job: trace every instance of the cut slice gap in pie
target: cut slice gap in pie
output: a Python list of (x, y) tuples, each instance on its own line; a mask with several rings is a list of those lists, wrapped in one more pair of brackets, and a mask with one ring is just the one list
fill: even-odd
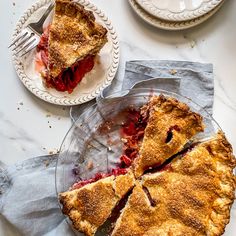
[(144, 132), (144, 138), (139, 152), (139, 156), (135, 159), (133, 166), (136, 177), (140, 177), (147, 169), (159, 166), (169, 158), (182, 150), (185, 144), (196, 134), (204, 130), (204, 126), (200, 115), (190, 110), (190, 108), (185, 104), (173, 98), (161, 95), (159, 96), (153, 96), (147, 105), (143, 106), (142, 111), (144, 117), (147, 116), (147, 126)]
[(38, 46), (38, 50), (41, 54), (41, 58), (47, 70), (41, 71), (41, 73), (48, 87), (52, 87), (60, 91), (68, 91), (70, 94), (84, 76), (87, 73), (93, 69), (95, 61), (95, 57), (107, 41), (107, 30), (95, 21), (95, 18), (92, 12), (87, 10), (81, 5), (71, 0), (56, 0), (55, 6), (55, 10), (52, 23), (45, 31)]
[(133, 188), (135, 180), (131, 171), (126, 174), (122, 175), (112, 175), (101, 179), (95, 182), (88, 183), (84, 185), (77, 185), (77, 189), (75, 188), (69, 191), (59, 194), (60, 203), (62, 204), (62, 210), (64, 214), (68, 215), (75, 229), (82, 232), (86, 235), (90, 236), (94, 235), (100, 226), (102, 226), (111, 215), (113, 210), (132, 188)]
[(166, 171), (158, 172), (154, 174), (147, 174), (143, 176), (141, 180), (137, 181), (133, 191), (115, 226), (112, 236), (118, 236), (143, 235), (147, 236), (182, 235), (222, 235), (230, 217), (230, 209), (234, 200), (234, 195), (236, 184), (236, 179), (233, 174), (233, 170), (236, 165), (236, 160), (232, 153), (232, 148), (221, 131), (211, 140), (203, 143), (196, 146), (190, 151), (181, 156), (174, 159), (171, 164), (171, 168)]

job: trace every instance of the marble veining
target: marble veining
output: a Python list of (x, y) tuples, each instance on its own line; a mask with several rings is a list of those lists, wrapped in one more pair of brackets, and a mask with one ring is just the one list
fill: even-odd
[[(226, 1), (222, 8), (216, 15), (204, 23), (192, 29), (180, 32), (169, 32), (157, 29), (144, 22), (134, 13), (126, 0), (113, 1), (107, 0), (90, 0), (105, 12), (111, 20), (116, 29), (120, 40), (121, 56), (119, 69), (116, 78), (113, 82), (118, 90), (121, 86), (121, 80), (124, 73), (124, 68), (126, 60), (151, 59), (187, 60), (213, 63), (214, 67), (215, 81), (215, 97), (213, 115), (226, 134), (236, 151), (236, 134), (235, 130), (236, 116), (236, 81), (235, 77), (236, 73), (236, 65), (235, 58), (236, 46), (235, 42), (236, 34), (236, 28), (233, 26), (236, 21), (236, 1), (232, 0)], [(6, 164), (11, 164), (32, 157), (49, 153), (58, 149), (64, 136), (71, 124), (69, 116), (68, 108), (59, 107), (47, 104), (33, 96), (26, 90), (17, 77), (11, 62), (11, 56), (7, 48), (13, 30), (16, 22), (20, 16), (35, 0), (22, 1), (20, 0), (9, 0), (7, 1), (0, 1), (0, 9), (5, 9), (0, 16), (0, 21), (4, 22), (5, 26), (1, 28), (0, 49), (1, 53), (0, 60), (1, 81), (0, 92), (1, 96), (0, 103), (0, 140), (1, 144), (0, 153), (0, 161)], [(4, 221), (0, 220), (0, 235), (5, 235), (7, 236), (16, 235), (14, 229)], [(233, 222), (227, 226), (225, 236), (230, 236), (234, 234)], [(236, 215), (234, 210), (231, 221), (236, 219)], [(19, 105), (19, 101), (23, 101), (24, 105)]]

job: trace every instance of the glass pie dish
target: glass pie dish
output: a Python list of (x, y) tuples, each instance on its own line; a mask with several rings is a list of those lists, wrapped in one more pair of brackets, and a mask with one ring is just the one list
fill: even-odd
[[(162, 94), (168, 97), (173, 97), (182, 102), (186, 103), (192, 111), (196, 112), (202, 115), (205, 126), (205, 131), (196, 135), (192, 141), (193, 143), (209, 139), (213, 135), (217, 132), (220, 128), (214, 118), (196, 103), (189, 99), (178, 94), (162, 90), (152, 89), (133, 89), (118, 92), (106, 98), (98, 99), (96, 104), (85, 111), (72, 126), (66, 135), (62, 143), (59, 156), (57, 161), (55, 177), (56, 193), (58, 194), (66, 191), (75, 183), (79, 181), (84, 181), (96, 177), (99, 172), (104, 174), (111, 173), (111, 170), (119, 170), (120, 156), (122, 156), (123, 144), (120, 131), (127, 119), (127, 109), (137, 110), (142, 106), (146, 104), (152, 95), (158, 95)], [(100, 230), (96, 235), (104, 235), (104, 231)], [(78, 233), (78, 235), (84, 235), (79, 233)]]

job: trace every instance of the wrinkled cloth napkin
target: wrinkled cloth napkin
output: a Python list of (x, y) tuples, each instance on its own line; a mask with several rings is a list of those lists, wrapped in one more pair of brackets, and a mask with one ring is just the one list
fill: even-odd
[[(55, 189), (55, 166), (58, 155), (36, 157), (16, 164), (12, 166), (5, 166), (4, 163), (0, 163), (0, 212), (3, 217), (18, 230), (19, 234), (36, 236), (47, 235), (45, 236), (75, 235), (67, 223), (60, 210)], [(206, 109), (210, 114), (212, 111), (214, 90), (213, 73), (213, 68), (212, 64), (206, 64), (183, 61), (130, 61), (126, 63), (124, 79), (118, 77), (116, 86), (112, 85), (103, 91), (99, 99), (108, 96), (118, 90), (123, 90), (133, 88), (156, 88), (178, 93), (190, 98)], [(80, 106), (76, 106), (71, 109), (71, 116), (72, 120), (76, 120), (85, 109), (92, 109), (91, 106), (96, 101), (92, 101)]]

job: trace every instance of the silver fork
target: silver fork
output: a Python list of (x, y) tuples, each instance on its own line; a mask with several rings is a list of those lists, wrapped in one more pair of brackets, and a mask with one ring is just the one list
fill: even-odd
[[(37, 46), (40, 40), (40, 36), (42, 35), (43, 31), (43, 24), (46, 19), (50, 13), (54, 6), (54, 3), (51, 3), (45, 12), (39, 20), (38, 22), (31, 23), (26, 26), (16, 37), (8, 48), (12, 47), (14, 44), (14, 48), (12, 48), (12, 52), (13, 51), (15, 55), (23, 56), (29, 52)], [(18, 53), (22, 52), (21, 53), (21, 54)]]

